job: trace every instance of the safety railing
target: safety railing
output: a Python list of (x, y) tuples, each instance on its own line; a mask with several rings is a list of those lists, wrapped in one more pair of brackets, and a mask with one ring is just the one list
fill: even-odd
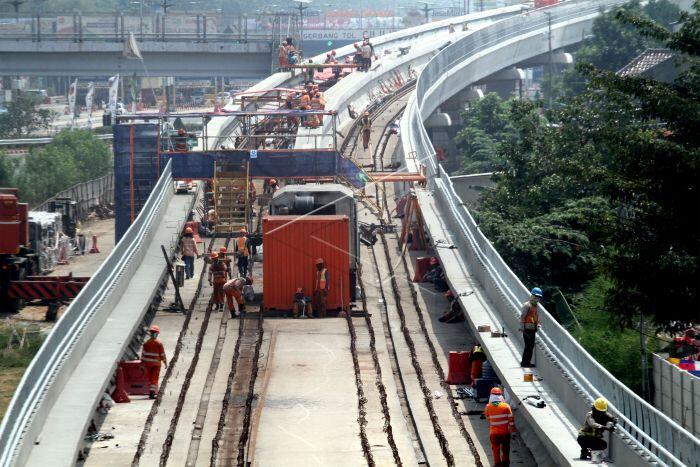
[(85, 220), (90, 212), (91, 209), (99, 205), (112, 203), (114, 199), (114, 174), (111, 172), (102, 177), (77, 184), (65, 190), (63, 190), (44, 202), (37, 206), (31, 209), (35, 211), (48, 211), (51, 202), (57, 198), (69, 198), (76, 202), (76, 212), (77, 220)]
[[(415, 96), (408, 104), (402, 131), (403, 151), (406, 156), (416, 154), (428, 168), (430, 187), (434, 188), (443, 214), (451, 216), (466, 244), (469, 252), (459, 249), (461, 255), (475, 258), (485, 272), (479, 276), (489, 283), (483, 287), (494, 303), (504, 303), (507, 307), (496, 310), (503, 321), (517, 325), (521, 300), (529, 295), (528, 290), (508, 266), (479, 228), (472, 216), (458, 196), (448, 175), (437, 162), (434, 149), (422, 121), (442, 102), (451, 95), (442, 96), (440, 90), (444, 78), (451, 70), (476, 56), (497, 49), (510, 40), (529, 35), (546, 33), (551, 25), (587, 17), (595, 13), (600, 9), (622, 3), (617, 1), (578, 1), (547, 9), (546, 14), (536, 12), (507, 19), (464, 38), (436, 55), (426, 66), (419, 77)], [(540, 309), (542, 330), (538, 334), (539, 340), (547, 352), (554, 357), (568, 378), (576, 384), (590, 402), (599, 395), (607, 398), (620, 419), (619, 428), (623, 437), (634, 443), (640, 454), (653, 461), (668, 465), (697, 465), (700, 458), (700, 440), (644, 400), (620, 382), (596, 361), (545, 309)], [(470, 74), (460, 67), (460, 72), (464, 77)], [(464, 86), (471, 84), (463, 81)]]
[(173, 195), (170, 163), (169, 162), (140, 213), (123, 237), (80, 293), (72, 302), (50, 333), (23, 376), (0, 426), (0, 466), (25, 465), (30, 452), (52, 406), (65, 386), (72, 372), (85, 355), (89, 346), (108, 318), (110, 309), (117, 303), (138, 266), (170, 199)]

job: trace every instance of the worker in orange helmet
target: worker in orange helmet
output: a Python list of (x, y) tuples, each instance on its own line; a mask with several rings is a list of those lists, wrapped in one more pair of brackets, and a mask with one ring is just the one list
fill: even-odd
[(234, 299), (236, 301), (239, 313), (242, 316), (245, 311), (245, 304), (243, 294), (243, 289), (245, 285), (252, 285), (252, 278), (236, 277), (226, 282), (223, 287), (223, 290), (226, 297), (227, 306), (229, 310), (231, 318), (235, 318), (236, 314), (233, 303)]
[(199, 259), (200, 255), (194, 238), (194, 233), (192, 227), (186, 227), (180, 242), (180, 251), (182, 255), (182, 258), (185, 264), (185, 279), (191, 279), (194, 275), (194, 263), (195, 257)]
[(209, 272), (209, 284), (213, 286), (213, 303), (215, 308), (219, 310), (223, 310), (224, 300), (223, 285), (225, 284), (227, 275), (227, 268), (225, 262), (219, 260), (219, 255), (216, 251), (210, 254), (211, 262)]
[(313, 301), (313, 308), (317, 317), (322, 318), (326, 318), (326, 309), (329, 286), (329, 274), (324, 261), (322, 258), (317, 258), (315, 262), (316, 269), (315, 274)]
[(241, 228), (239, 232), (239, 236), (236, 240), (235, 245), (235, 249), (237, 260), (238, 273), (240, 277), (246, 277), (248, 271), (250, 251), (250, 243), (247, 232), (245, 228)]
[(186, 132), (184, 128), (179, 128), (177, 134), (175, 138), (175, 151), (187, 151), (188, 149), (187, 140), (189, 136)]
[(510, 438), (511, 434), (516, 432), (515, 428), (513, 414), (510, 406), (505, 402), (502, 389), (498, 387), (492, 388), (489, 400), (484, 412), (490, 427), (489, 436), (492, 448), (495, 466), (505, 466), (509, 465)]
[(163, 345), (158, 339), (160, 328), (156, 325), (152, 325), (149, 330), (150, 338), (143, 344), (142, 355), (142, 361), (145, 367), (149, 381), (149, 399), (155, 399), (158, 388), (161, 361), (167, 369), (167, 359)]
[(269, 181), (270, 192), (274, 193), (276, 191), (279, 189), (279, 183), (276, 179), (272, 178)]
[(231, 263), (232, 262), (230, 257), (228, 257), (227, 248), (223, 245), (219, 250), (219, 261), (223, 261), (226, 265), (227, 271), (227, 278), (232, 278)]

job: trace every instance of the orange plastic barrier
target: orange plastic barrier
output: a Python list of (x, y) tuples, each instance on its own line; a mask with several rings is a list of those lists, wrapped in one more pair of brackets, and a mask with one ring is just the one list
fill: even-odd
[(449, 384), (467, 384), (469, 376), (469, 357), (470, 353), (466, 351), (450, 351), (448, 359), (448, 375), (446, 381)]
[(123, 371), (124, 385), (124, 389), (128, 395), (149, 395), (149, 381), (145, 366), (141, 360), (135, 360), (133, 361), (123, 361), (119, 362), (119, 368)]
[(426, 273), (430, 270), (430, 261), (431, 257), (418, 257), (416, 260), (415, 271), (414, 275), (413, 282), (423, 282), (424, 277)]

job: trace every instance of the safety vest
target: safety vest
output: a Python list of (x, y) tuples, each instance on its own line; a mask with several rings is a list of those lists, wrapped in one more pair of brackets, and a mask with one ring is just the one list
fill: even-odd
[(323, 290), (327, 289), (327, 270), (328, 269), (324, 268), (322, 270), (318, 271), (317, 272), (316, 285), (315, 290)]
[(247, 238), (245, 237), (240, 237), (236, 239), (236, 243), (238, 251), (239, 252), (244, 256), (249, 256), (249, 253), (247, 245)]
[(506, 435), (515, 432), (514, 418), (510, 406), (504, 402), (500, 402), (487, 404), (485, 411), (485, 415), (490, 425), (490, 435)]
[(537, 306), (530, 303), (529, 309), (522, 321), (524, 329), (532, 330), (536, 330), (539, 323), (539, 319), (538, 315)]
[(151, 338), (144, 343), (142, 353), (142, 362), (148, 366), (160, 365), (160, 361), (165, 360), (165, 355), (164, 348), (161, 342), (157, 339)]
[(216, 261), (218, 262), (214, 262), (211, 264), (210, 271), (211, 275), (215, 278), (225, 278), (227, 270), (225, 263), (221, 261)]

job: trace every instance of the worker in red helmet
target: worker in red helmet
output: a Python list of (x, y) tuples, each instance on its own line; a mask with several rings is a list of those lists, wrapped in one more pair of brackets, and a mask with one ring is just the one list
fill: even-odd
[(227, 271), (227, 278), (232, 278), (231, 263), (231, 259), (228, 255), (227, 248), (223, 245), (219, 250), (219, 261), (223, 261), (226, 265)]
[(493, 456), (493, 465), (501, 466), (505, 466), (509, 465), (510, 438), (511, 434), (516, 432), (515, 428), (513, 414), (511, 408), (504, 400), (502, 389), (494, 386), (491, 390), (489, 401), (484, 411), (486, 418), (489, 423), (489, 436), (492, 448)]
[(180, 250), (184, 264), (185, 262), (185, 279), (191, 279), (194, 275), (194, 260), (200, 256), (194, 236), (194, 230), (190, 227), (186, 227), (180, 242)]
[(272, 178), (269, 180), (270, 192), (274, 193), (275, 192), (279, 189), (279, 182), (274, 178)]
[(295, 292), (293, 300), (292, 314), (293, 318), (303, 317), (307, 316), (305, 312), (307, 308), (307, 304), (305, 294), (304, 296), (303, 288), (298, 287)]
[(240, 277), (246, 277), (248, 272), (250, 251), (250, 243), (247, 232), (245, 228), (241, 228), (239, 231), (239, 235), (235, 243), (235, 250), (237, 261), (238, 273)]
[(326, 318), (326, 309), (329, 286), (329, 273), (324, 261), (321, 257), (315, 260), (315, 268), (316, 266), (313, 299), (313, 308), (317, 317), (322, 318)]
[(175, 151), (187, 151), (188, 149), (187, 141), (189, 136), (186, 132), (184, 128), (179, 128), (177, 134), (175, 138)]
[(213, 304), (216, 309), (223, 310), (224, 300), (223, 286), (226, 282), (227, 274), (227, 268), (225, 262), (219, 260), (219, 255), (216, 251), (210, 254), (211, 262), (209, 272), (209, 284), (213, 286)]
[(145, 367), (149, 381), (149, 399), (155, 399), (158, 388), (161, 361), (167, 369), (167, 359), (163, 345), (158, 339), (160, 328), (156, 325), (152, 325), (149, 330), (149, 339), (144, 342), (142, 352), (142, 361)]
[(223, 287), (223, 290), (226, 297), (227, 306), (229, 310), (231, 318), (236, 318), (236, 311), (233, 303), (235, 298), (240, 316), (241, 316), (245, 313), (245, 303), (243, 295), (243, 290), (246, 285), (252, 285), (252, 278), (236, 277), (226, 282)]

